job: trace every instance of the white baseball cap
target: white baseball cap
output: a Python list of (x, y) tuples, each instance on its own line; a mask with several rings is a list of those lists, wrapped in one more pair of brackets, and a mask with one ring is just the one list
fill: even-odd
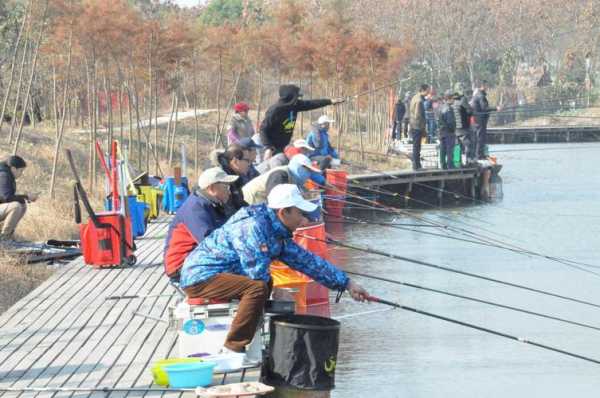
[(332, 119), (330, 119), (327, 115), (323, 115), (319, 117), (317, 121), (317, 124), (333, 123), (336, 121)]
[(305, 148), (309, 150), (313, 151), (316, 149), (309, 145), (305, 139), (298, 139), (293, 142), (293, 146), (296, 148)]
[(295, 184), (281, 184), (274, 187), (268, 195), (267, 199), (268, 207), (275, 209), (280, 209), (292, 207), (295, 207), (304, 212), (312, 212), (317, 209), (318, 205), (304, 199), (301, 194), (298, 188)]
[(230, 184), (236, 181), (239, 177), (234, 175), (230, 175), (226, 173), (219, 167), (214, 167), (206, 170), (199, 176), (198, 181), (198, 185), (200, 189), (206, 189), (211, 185), (217, 183), (223, 183)]
[(306, 155), (302, 154), (295, 154), (290, 161), (290, 166), (291, 164), (293, 168), (295, 166), (293, 165), (298, 165), (306, 167), (312, 171), (319, 173), (322, 173), (321, 169), (312, 165), (312, 163), (308, 157)]

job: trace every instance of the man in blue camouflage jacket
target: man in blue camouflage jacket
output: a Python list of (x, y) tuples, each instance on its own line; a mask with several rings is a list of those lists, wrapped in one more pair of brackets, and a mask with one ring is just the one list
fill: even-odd
[(208, 299), (240, 299), (239, 307), (224, 345), (228, 351), (243, 352), (253, 337), (260, 320), (265, 302), (268, 298), (271, 284), (270, 263), (278, 258), (292, 268), (307, 275), (326, 287), (336, 290), (348, 290), (355, 300), (364, 301), (369, 295), (361, 286), (350, 280), (346, 274), (327, 261), (298, 246), (292, 239), (293, 231), (307, 222), (306, 213), (316, 210), (317, 205), (303, 199), (297, 187), (292, 184), (281, 184), (272, 189), (268, 197), (268, 205), (262, 204), (241, 209), (222, 227), (216, 230), (198, 245), (185, 261), (181, 273), (180, 285), (189, 297), (200, 297)]

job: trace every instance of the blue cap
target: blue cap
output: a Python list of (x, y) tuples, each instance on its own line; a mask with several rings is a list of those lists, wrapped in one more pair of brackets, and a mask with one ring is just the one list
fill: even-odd
[(255, 143), (251, 138), (247, 137), (239, 140), (238, 144), (244, 149), (246, 150), (254, 148), (262, 148), (262, 146)]

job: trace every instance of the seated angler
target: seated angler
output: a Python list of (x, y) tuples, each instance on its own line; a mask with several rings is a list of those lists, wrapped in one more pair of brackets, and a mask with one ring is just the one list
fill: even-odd
[(231, 215), (241, 208), (248, 205), (244, 199), (242, 191), (242, 187), (244, 186), (244, 177), (247, 176), (251, 160), (242, 148), (238, 144), (230, 146), (230, 147), (227, 151), (216, 153), (215, 165), (221, 167), (227, 174), (240, 176), (241, 177), (231, 184), (231, 194), (229, 199), (225, 206), (227, 214)]
[(250, 204), (254, 205), (265, 202), (271, 190), (276, 186), (282, 184), (295, 184), (301, 191), (305, 190), (304, 185), (309, 179), (320, 186), (327, 186), (324, 176), (321, 174), (321, 170), (312, 165), (311, 161), (304, 154), (297, 154), (292, 158), (287, 166), (277, 167), (251, 181), (242, 188), (245, 201)]
[(198, 186), (177, 211), (169, 227), (164, 250), (164, 258), (165, 272), (173, 281), (178, 281), (180, 269), (189, 253), (207, 236), (214, 230), (224, 224), (227, 219), (224, 206), (230, 196), (230, 184), (238, 180), (238, 176), (228, 175), (221, 168), (216, 167), (205, 170), (198, 179)]
[(275, 260), (281, 260), (294, 269), (307, 275), (328, 288), (339, 291), (348, 290), (355, 300), (363, 301), (368, 298), (368, 293), (361, 286), (350, 280), (346, 274), (327, 261), (298, 246), (292, 239), (292, 235), (295, 230), (306, 223), (306, 212), (316, 211), (317, 205), (303, 199), (297, 187), (291, 184), (283, 184), (274, 188), (269, 195), (267, 204), (247, 207), (239, 211), (222, 227), (216, 230), (199, 245), (187, 258), (182, 269), (180, 286), (190, 298), (218, 299), (222, 300), (239, 299), (240, 303), (224, 345), (225, 351), (244, 352), (247, 345), (251, 342), (261, 319), (265, 303), (268, 298), (272, 281), (270, 273), (270, 263)]
[(261, 175), (276, 167), (283, 166), (287, 165), (294, 156), (298, 154), (303, 154), (307, 156), (315, 150), (308, 145), (304, 139), (296, 139), (292, 145), (287, 145), (283, 152), (277, 154), (264, 161), (257, 166), (257, 169)]
[(322, 170), (329, 168), (332, 163), (335, 165), (339, 165), (339, 156), (337, 152), (331, 144), (328, 130), (329, 132), (330, 124), (335, 122), (326, 115), (323, 115), (319, 117), (314, 130), (309, 133), (306, 140), (308, 145), (315, 148), (313, 152), (308, 156), (313, 160), (318, 162)]
[(255, 178), (261, 175), (254, 165), (254, 163), (257, 157), (257, 149), (261, 149), (261, 146), (257, 144), (250, 138), (243, 138), (238, 141), (237, 145), (242, 148), (244, 152), (244, 156), (249, 159), (251, 163), (250, 163), (247, 174), (244, 178), (244, 184)]

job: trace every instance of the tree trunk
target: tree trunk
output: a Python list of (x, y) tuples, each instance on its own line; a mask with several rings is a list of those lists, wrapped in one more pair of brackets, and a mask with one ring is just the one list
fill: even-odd
[[(31, 89), (34, 78), (40, 49), (45, 26), (45, 22), (48, 10), (49, 0), (46, 0), (43, 15), (34, 53), (33, 64), (31, 68), (30, 76), (25, 97), (25, 103), (23, 107), (23, 113), (13, 148), (13, 154), (17, 154), (24, 125), (26, 112), (31, 94)], [(34, 118), (34, 115), (30, 115), (30, 120)]]
[[(22, 22), (21, 23), (17, 37), (14, 50), (11, 59), (10, 76), (8, 86), (4, 98), (2, 108), (0, 115), (0, 133), (4, 122), (5, 114), (8, 102), (12, 88), (14, 79), (14, 74), (18, 51), (20, 44), (23, 32), (25, 28), (29, 14), (30, 7), (33, 0), (31, 0), (27, 3), (26, 7)], [(28, 33), (26, 33), (25, 37), (25, 41), (27, 41)], [(24, 48), (26, 53), (27, 44), (25, 44)], [(15, 116), (13, 114), (13, 119)], [(22, 72), (22, 66), (21, 69)]]
[(20, 100), (23, 81), (23, 75), (25, 67), (25, 62), (27, 57), (29, 46), (29, 32), (27, 32), (25, 39), (25, 43), (19, 72), (19, 76), (16, 95), (13, 110), (11, 122), (11, 127), (10, 132), (8, 138), (8, 144), (12, 143), (17, 118), (17, 114), (19, 107), (19, 102)]
[(50, 186), (50, 197), (54, 200), (54, 191), (59, 153), (64, 130), (65, 120), (65, 110), (68, 94), (71, 69), (72, 51), (72, 44), (73, 28), (72, 25), (69, 35), (68, 53), (67, 70), (64, 83), (62, 108), (63, 110), (59, 128), (57, 134), (54, 153)]

